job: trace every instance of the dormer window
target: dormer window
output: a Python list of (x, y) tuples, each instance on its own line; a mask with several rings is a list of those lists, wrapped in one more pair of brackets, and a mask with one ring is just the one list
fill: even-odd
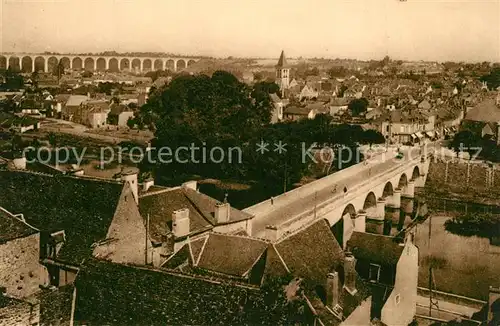
[(56, 232), (50, 234), (46, 248), (46, 258), (53, 259), (54, 259), (58, 256), (59, 252), (63, 245), (65, 241), (65, 234), (64, 230)]

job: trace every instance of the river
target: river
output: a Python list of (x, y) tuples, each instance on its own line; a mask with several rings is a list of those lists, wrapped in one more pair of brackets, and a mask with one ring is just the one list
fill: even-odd
[[(431, 218), (417, 226), (415, 241), (420, 253), (419, 286), (429, 288), (429, 265), (432, 264), (436, 290), (443, 291), (487, 301), (489, 285), (498, 285), (500, 280), (500, 247), (491, 245), (489, 239), (474, 236), (470, 237), (455, 235), (446, 231), (444, 227), (445, 221), (449, 219), (444, 213), (434, 213)], [(429, 226), (430, 220), (432, 225), (431, 234), (431, 245), (429, 249)]]

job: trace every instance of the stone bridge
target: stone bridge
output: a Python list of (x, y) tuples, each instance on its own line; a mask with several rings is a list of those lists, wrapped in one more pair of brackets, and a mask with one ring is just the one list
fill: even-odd
[(27, 73), (36, 72), (52, 72), (60, 62), (66, 69), (94, 71), (109, 71), (114, 72), (125, 71), (142, 72), (167, 69), (173, 71), (179, 71), (186, 68), (200, 60), (200, 58), (166, 57), (148, 57), (114, 56), (84, 55), (62, 54), (54, 55), (44, 54), (0, 54), (0, 70), (5, 69), (10, 69)]
[(395, 232), (394, 226), (401, 228), (411, 222), (409, 216), (413, 211), (413, 201), (415, 187), (423, 187), (429, 167), (430, 159), (427, 154), (429, 147), (419, 148), (414, 147), (405, 151), (402, 159), (395, 159), (396, 151), (388, 151), (371, 158), (366, 161), (320, 179), (245, 209), (244, 211), (254, 215), (252, 230), (253, 236), (275, 240), (308, 224), (317, 219), (327, 219), (339, 243), (345, 245), (353, 231), (368, 232), (388, 235)]

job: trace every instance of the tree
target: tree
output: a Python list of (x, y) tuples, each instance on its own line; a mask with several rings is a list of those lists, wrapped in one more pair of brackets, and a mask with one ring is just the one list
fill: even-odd
[(65, 68), (62, 62), (60, 60), (53, 68), (52, 73), (55, 77), (56, 75), (59, 81), (61, 77), (63, 74), (64, 76)]
[(458, 156), (460, 152), (464, 151), (470, 153), (470, 159), (472, 159), (472, 155), (476, 154), (481, 143), (480, 138), (470, 131), (469, 130), (465, 130), (457, 133), (454, 137), (451, 143), (451, 147), (454, 149)]
[(481, 77), (480, 80), (486, 82), (488, 86), (489, 89), (495, 89), (500, 86), (500, 67), (495, 67), (497, 68), (492, 69), (490, 73)]
[(93, 76), (93, 73), (89, 71), (85, 70), (86, 71), (82, 72), (81, 77), (85, 78), (89, 78)]
[(345, 67), (341, 66), (336, 66), (331, 68), (327, 71), (327, 72), (330, 78), (332, 78), (332, 79), (337, 77), (341, 78), (346, 76), (348, 74), (348, 70)]
[(351, 101), (348, 105), (348, 110), (351, 112), (352, 116), (356, 117), (365, 112), (366, 112), (368, 107), (369, 103), (365, 98), (360, 98), (362, 99), (355, 99)]
[(373, 144), (380, 144), (385, 143), (385, 139), (384, 137), (379, 131), (371, 129), (368, 129), (363, 132), (362, 138), (362, 142), (365, 144), (369, 144), (371, 149)]
[(136, 123), (135, 119), (131, 117), (127, 120), (127, 126), (131, 129), (135, 127)]
[(258, 71), (256, 72), (254, 72), (253, 75), (255, 81), (260, 81), (263, 79), (263, 75), (262, 72)]

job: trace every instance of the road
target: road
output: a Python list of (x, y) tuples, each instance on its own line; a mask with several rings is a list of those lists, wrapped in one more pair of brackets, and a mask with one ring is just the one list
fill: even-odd
[[(316, 203), (320, 204), (336, 196), (340, 198), (344, 195), (344, 186), (349, 194), (349, 190), (369, 179), (382, 174), (391, 169), (399, 167), (408, 162), (408, 154), (410, 150), (413, 159), (421, 157), (421, 149), (414, 147), (402, 149), (404, 156), (401, 160), (395, 159), (395, 152), (388, 151), (383, 162), (380, 155), (367, 160), (366, 169), (361, 172), (354, 175), (347, 174), (342, 171), (337, 172), (338, 178), (332, 181), (334, 184), (309, 195), (307, 195), (297, 200), (292, 198), (288, 201), (282, 202), (282, 204), (264, 217), (254, 220), (252, 227), (254, 236), (264, 236), (265, 229), (266, 225), (279, 225), (288, 220), (312, 209)], [(429, 144), (429, 148), (434, 148), (437, 144)]]

